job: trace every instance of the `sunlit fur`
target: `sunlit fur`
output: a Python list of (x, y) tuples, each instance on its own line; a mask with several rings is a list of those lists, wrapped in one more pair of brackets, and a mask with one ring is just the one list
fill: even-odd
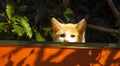
[(61, 23), (54, 18), (51, 19), (53, 31), (54, 32), (53, 41), (56, 42), (83, 42), (84, 44), (85, 40), (85, 35), (86, 23), (85, 19), (83, 19), (79, 22), (76, 24), (70, 24), (72, 23), (65, 24)]

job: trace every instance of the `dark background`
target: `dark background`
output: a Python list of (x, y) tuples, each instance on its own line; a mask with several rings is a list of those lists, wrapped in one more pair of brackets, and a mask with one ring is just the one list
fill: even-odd
[[(49, 31), (47, 35), (45, 35), (46, 31), (42, 29), (46, 27), (51, 27), (51, 23), (50, 21), (52, 17), (54, 17), (60, 21), (62, 22), (69, 23), (67, 22), (76, 23), (79, 21), (83, 18), (85, 18), (87, 22), (86, 37), (86, 42), (93, 42), (104, 43), (108, 43), (113, 42), (111, 43), (116, 43), (120, 42), (120, 24), (119, 20), (120, 18), (118, 19), (115, 14), (112, 10), (108, 3), (109, 0), (9, 0), (9, 3), (13, 4), (15, 8), (15, 14), (17, 14), (27, 16), (30, 22), (30, 24), (33, 28), (33, 26), (37, 27), (37, 29), (46, 41), (52, 41), (52, 37), (49, 33), (53, 31)], [(11, 38), (7, 39), (10, 40), (30, 40), (37, 41), (35, 40), (35, 36), (33, 33), (33, 37), (30, 39), (24, 35), (23, 36), (18, 38), (18, 35), (15, 34), (11, 36), (12, 35), (8, 35), (8, 33), (2, 32), (0, 32), (0, 39), (2, 40), (6, 40), (6, 36)], [(0, 13), (5, 12), (5, 6), (8, 1), (6, 0), (1, 0), (0, 3)], [(120, 11), (120, 0), (113, 0), (115, 7), (118, 11), (119, 13)], [(102, 27), (104, 28), (101, 30), (97, 29), (96, 27), (92, 28), (88, 25), (91, 24)], [(71, 9), (73, 13), (72, 14), (70, 13), (67, 14), (67, 16), (66, 18), (64, 13), (65, 13), (67, 8)], [(113, 29), (113, 31), (105, 30), (103, 30), (107, 28), (112, 29)], [(5, 21), (4, 18), (0, 17), (0, 21)], [(117, 30), (119, 32), (114, 32), (114, 30)], [(69, 18), (69, 20), (66, 19)]]

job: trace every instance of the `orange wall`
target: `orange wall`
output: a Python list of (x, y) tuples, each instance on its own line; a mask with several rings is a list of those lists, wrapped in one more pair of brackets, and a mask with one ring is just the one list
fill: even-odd
[(46, 48), (40, 47), (27, 47), (23, 46), (25, 47), (19, 46), (1, 46), (0, 49), (0, 66), (120, 66), (120, 49), (92, 49), (94, 50), (90, 49), (76, 49), (60, 48), (50, 47)]

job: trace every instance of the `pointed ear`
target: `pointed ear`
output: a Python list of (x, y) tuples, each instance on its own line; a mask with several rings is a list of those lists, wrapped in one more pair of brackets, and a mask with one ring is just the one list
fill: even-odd
[(55, 33), (59, 30), (61, 29), (61, 23), (57, 20), (54, 18), (51, 19), (51, 21), (54, 34)]
[(86, 26), (86, 21), (87, 20), (83, 19), (81, 21), (77, 23), (77, 26), (76, 26), (80, 34), (83, 34), (85, 32)]

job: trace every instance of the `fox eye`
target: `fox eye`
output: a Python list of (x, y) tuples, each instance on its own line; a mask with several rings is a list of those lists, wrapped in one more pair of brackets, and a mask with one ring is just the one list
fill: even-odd
[(76, 35), (71, 35), (72, 38), (76, 37), (74, 36)]
[(65, 34), (61, 34), (60, 37), (65, 37)]

